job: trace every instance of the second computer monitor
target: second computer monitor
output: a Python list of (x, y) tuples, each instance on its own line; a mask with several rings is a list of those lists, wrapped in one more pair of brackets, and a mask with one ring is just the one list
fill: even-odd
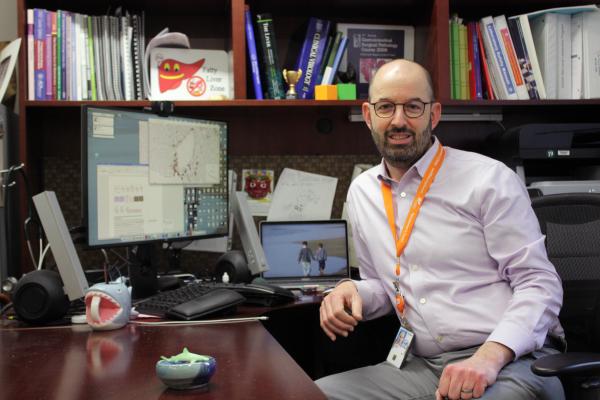
[(163, 117), (147, 112), (84, 106), (82, 120), (83, 142), (82, 154), (84, 211), (87, 228), (88, 246), (95, 247), (135, 244), (154, 241), (169, 241), (228, 235), (227, 132), (227, 126), (225, 122), (171, 116)]

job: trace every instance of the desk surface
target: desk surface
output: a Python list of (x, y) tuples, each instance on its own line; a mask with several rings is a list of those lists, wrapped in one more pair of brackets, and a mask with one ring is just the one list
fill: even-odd
[[(0, 325), (0, 386), (3, 398), (76, 400), (81, 399), (169, 399), (174, 398), (233, 399), (325, 399), (323, 395), (306, 373), (302, 370), (263, 326), (259, 321), (232, 324), (181, 326), (143, 326), (131, 324), (119, 330), (93, 333), (87, 325), (67, 327), (15, 329)], [(211, 381), (209, 392), (179, 391), (167, 389), (155, 374), (155, 365), (162, 354), (168, 356), (180, 353), (185, 345), (193, 353), (213, 355), (217, 361), (217, 370)]]

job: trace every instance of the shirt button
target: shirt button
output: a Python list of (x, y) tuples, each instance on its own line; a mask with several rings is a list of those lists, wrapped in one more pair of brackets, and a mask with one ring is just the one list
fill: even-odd
[(420, 304), (426, 304), (427, 301), (426, 298), (422, 298), (419, 300)]
[(405, 196), (406, 198), (406, 193), (405, 192), (401, 192), (400, 195), (400, 197), (404, 198)]
[(419, 270), (419, 266), (414, 264), (411, 265), (411, 270), (413, 271), (417, 271)]
[(443, 336), (440, 335), (436, 337), (436, 341), (441, 342), (443, 341)]

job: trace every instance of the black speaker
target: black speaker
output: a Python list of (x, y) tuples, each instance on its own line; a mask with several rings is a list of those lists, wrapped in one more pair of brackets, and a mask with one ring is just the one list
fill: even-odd
[(19, 318), (29, 323), (36, 324), (42, 324), (62, 318), (67, 313), (70, 303), (63, 289), (63, 284), (59, 275), (57, 272), (46, 270), (37, 270), (26, 274), (20, 279), (15, 288), (13, 299), (13, 304), (15, 311)]
[(155, 246), (154, 244), (146, 244), (142, 245), (138, 245), (134, 252), (135, 257), (130, 268), (130, 281), (132, 289), (132, 299), (139, 299), (149, 297), (157, 293), (159, 288), (158, 284), (157, 267), (157, 256)]
[(242, 251), (232, 250), (223, 254), (217, 261), (214, 273), (214, 277), (217, 281), (221, 281), (222, 277), (225, 272), (228, 274), (230, 283), (246, 283), (250, 282), (252, 277), (244, 254)]

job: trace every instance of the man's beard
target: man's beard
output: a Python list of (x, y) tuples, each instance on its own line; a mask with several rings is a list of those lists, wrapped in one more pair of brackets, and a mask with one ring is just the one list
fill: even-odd
[[(418, 135), (412, 130), (405, 126), (398, 128), (393, 128), (386, 131), (381, 135), (376, 132), (372, 129), (371, 131), (375, 144), (385, 161), (394, 167), (407, 168), (414, 164), (429, 148), (431, 144), (432, 131), (431, 126), (431, 118), (428, 124), (424, 131)], [(394, 145), (389, 143), (388, 137), (395, 133), (403, 133), (411, 135), (413, 139), (412, 143), (405, 145)]]

